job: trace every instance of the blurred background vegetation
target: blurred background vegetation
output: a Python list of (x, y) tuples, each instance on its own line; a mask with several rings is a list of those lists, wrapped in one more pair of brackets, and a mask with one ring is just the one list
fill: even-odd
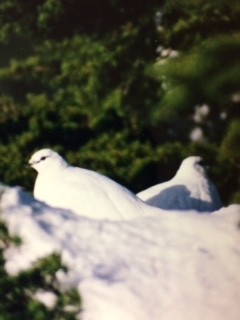
[[(175, 173), (182, 159), (190, 155), (202, 155), (210, 166), (210, 175), (218, 187), (225, 205), (240, 202), (240, 0), (147, 0), (37, 0), (31, 1), (1, 0), (0, 5), (0, 182), (10, 185), (19, 185), (31, 192), (36, 174), (26, 166), (28, 159), (35, 150), (48, 146), (59, 152), (73, 164), (101, 172), (137, 192), (149, 186), (171, 178)], [(56, 270), (64, 269), (60, 256), (54, 255), (41, 261), (32, 269), (15, 276), (8, 275), (5, 270), (4, 250), (12, 245), (19, 245), (20, 240), (10, 236), (5, 225), (0, 222), (0, 320), (31, 319), (37, 320), (54, 319), (74, 319), (81, 308), (81, 300), (76, 291), (61, 292), (55, 277)], [(39, 289), (53, 293), (56, 298), (55, 309), (48, 309), (33, 297)]]
[(44, 147), (50, 147), (59, 152), (73, 164), (102, 172), (136, 192), (156, 183), (169, 179), (174, 175), (182, 159), (190, 155), (202, 155), (210, 165), (210, 175), (218, 187), (225, 205), (240, 201), (240, 2), (236, 0), (229, 1), (221, 0), (210, 1), (200, 0), (81, 0), (37, 0), (33, 1), (1, 0), (0, 8), (0, 180), (7, 185), (22, 185), (28, 192), (32, 190), (35, 173), (25, 166), (32, 152)]

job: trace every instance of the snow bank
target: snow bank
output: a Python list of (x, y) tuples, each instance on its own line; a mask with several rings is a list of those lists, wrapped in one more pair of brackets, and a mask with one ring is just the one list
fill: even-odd
[(194, 211), (182, 213), (168, 211), (126, 222), (117, 222), (92, 220), (76, 215), (69, 211), (54, 209), (34, 200), (31, 196), (16, 188), (10, 188), (2, 191), (1, 200), (1, 216), (7, 224), (11, 233), (22, 237), (23, 243), (20, 248), (9, 248), (5, 253), (7, 260), (6, 269), (10, 274), (14, 274), (33, 265), (40, 258), (55, 252), (60, 252), (64, 263), (70, 268), (68, 273), (59, 272), (57, 276), (63, 287), (76, 287), (83, 298), (83, 312), (80, 319), (87, 320), (160, 320), (215, 320), (240, 320), (240, 230), (239, 226), (240, 216), (240, 206), (233, 205), (211, 214), (198, 214)]

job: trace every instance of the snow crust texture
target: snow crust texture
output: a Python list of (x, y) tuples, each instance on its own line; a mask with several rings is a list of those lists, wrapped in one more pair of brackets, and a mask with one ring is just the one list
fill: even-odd
[(195, 211), (180, 212), (159, 210), (158, 214), (154, 213), (128, 221), (113, 221), (89, 219), (66, 210), (55, 209), (35, 200), (29, 195), (18, 188), (3, 188), (0, 203), (1, 217), (7, 224), (11, 234), (18, 235), (24, 240), (19, 248), (11, 247), (5, 251), (7, 271), (12, 275), (30, 267), (40, 258), (55, 252), (61, 252), (63, 263), (69, 267), (68, 273), (58, 272), (57, 276), (63, 288), (76, 287), (83, 300), (83, 311), (79, 317), (84, 320), (160, 320), (240, 320), (240, 230), (239, 226), (240, 216), (240, 205), (232, 205), (210, 214), (199, 214)]

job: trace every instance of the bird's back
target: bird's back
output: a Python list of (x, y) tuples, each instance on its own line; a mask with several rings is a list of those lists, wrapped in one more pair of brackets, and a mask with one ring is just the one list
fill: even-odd
[(169, 210), (196, 210), (202, 212), (209, 211), (209, 212), (217, 210), (222, 206), (220, 198), (217, 190), (213, 183), (210, 180), (200, 174), (199, 176), (195, 176), (183, 177), (176, 176), (172, 179), (164, 183), (159, 184), (149, 188), (137, 194), (137, 196), (148, 204), (162, 209)]
[(93, 218), (99, 218), (106, 219), (115, 217), (121, 219), (129, 219), (142, 214), (142, 210), (141, 208), (142, 202), (132, 193), (130, 191), (109, 178), (90, 170), (73, 167), (65, 167), (61, 172), (45, 175), (44, 173), (39, 175), (36, 181), (34, 193), (37, 199), (47, 202), (50, 205), (73, 210), (77, 213)]

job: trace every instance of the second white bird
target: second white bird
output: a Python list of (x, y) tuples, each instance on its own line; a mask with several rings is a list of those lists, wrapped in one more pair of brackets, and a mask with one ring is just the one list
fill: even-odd
[(158, 184), (138, 193), (137, 196), (148, 204), (165, 210), (196, 210), (200, 212), (208, 211), (209, 212), (220, 209), (222, 205), (217, 189), (207, 175), (205, 168), (201, 164), (202, 158), (198, 156), (191, 156), (185, 159), (184, 159), (179, 169), (174, 177), (170, 180), (166, 182)]

